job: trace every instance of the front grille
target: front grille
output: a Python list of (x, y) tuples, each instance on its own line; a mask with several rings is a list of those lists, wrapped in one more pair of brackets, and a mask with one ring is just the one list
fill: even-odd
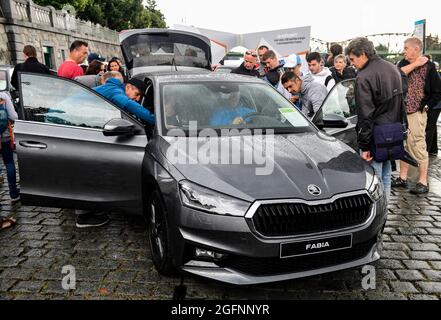
[(263, 276), (276, 275), (300, 272), (324, 268), (346, 263), (360, 259), (368, 255), (372, 247), (376, 242), (376, 238), (369, 241), (355, 245), (352, 248), (348, 249), (317, 254), (283, 259), (279, 258), (256, 258), (237, 256), (231, 256), (220, 263), (220, 267), (230, 268), (249, 275), (258, 276)]
[(338, 229), (356, 226), (365, 223), (370, 216), (372, 200), (365, 194), (337, 199), (333, 203), (316, 205), (311, 205), (299, 203), (263, 204), (259, 206), (252, 219), (256, 230), (264, 236), (273, 237), (289, 236), (330, 231)]

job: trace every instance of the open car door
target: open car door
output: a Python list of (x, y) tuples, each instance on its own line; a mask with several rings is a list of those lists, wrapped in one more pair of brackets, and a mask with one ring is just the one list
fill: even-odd
[(83, 209), (114, 210), (118, 209), (131, 212), (142, 210), (141, 194), (142, 165), (147, 139), (143, 126), (92, 90), (71, 80), (47, 75), (22, 73), (19, 75), (20, 91), (20, 106), (21, 120), (16, 121), (14, 130), (18, 157), (22, 204)]
[(336, 84), (332, 90), (328, 94), (321, 107), (312, 120), (314, 124), (321, 128), (328, 134), (337, 138), (350, 146), (355, 150), (358, 151), (356, 127), (357, 122), (357, 118), (354, 87), (355, 83), (355, 79), (348, 79)]

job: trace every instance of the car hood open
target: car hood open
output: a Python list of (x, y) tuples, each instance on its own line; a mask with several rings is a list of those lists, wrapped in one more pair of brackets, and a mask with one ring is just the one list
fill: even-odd
[[(182, 138), (189, 144), (179, 143), (172, 137), (164, 137), (160, 147), (163, 154), (181, 173), (187, 180), (226, 194), (248, 201), (272, 199), (295, 199), (313, 200), (328, 199), (334, 195), (352, 191), (362, 190), (366, 188), (366, 170), (372, 171), (371, 167), (365, 163), (357, 153), (345, 144), (334, 138), (321, 133), (306, 133), (302, 134), (277, 135), (273, 136), (273, 147), (266, 147), (266, 157), (260, 157), (260, 163), (244, 164), (235, 164), (231, 160), (221, 164), (221, 153), (225, 156), (226, 152), (221, 152), (220, 146), (235, 145), (235, 150), (241, 152), (242, 155), (250, 150), (259, 154), (263, 154), (260, 147), (265, 145), (260, 135), (260, 140), (244, 139), (238, 136), (211, 138), (211, 143), (219, 145), (219, 156), (210, 163), (196, 163), (195, 152), (189, 152), (188, 146), (192, 142), (196, 142), (197, 148), (202, 156), (208, 145), (208, 140), (192, 137)], [(313, 196), (308, 191), (309, 185), (315, 185), (321, 189), (321, 195)]]

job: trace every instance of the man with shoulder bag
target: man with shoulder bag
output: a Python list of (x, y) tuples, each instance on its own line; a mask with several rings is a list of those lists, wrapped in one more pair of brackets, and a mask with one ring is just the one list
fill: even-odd
[(358, 70), (355, 86), (355, 95), (358, 119), (357, 128), (357, 138), (362, 158), (371, 164), (379, 178), (382, 179), (387, 199), (390, 199), (391, 183), (391, 161), (405, 158), (404, 141), (404, 127), (405, 119), (403, 111), (403, 103), (404, 95), (401, 75), (396, 66), (382, 59), (376, 55), (373, 43), (366, 38), (356, 38), (349, 43), (346, 52), (350, 60)]

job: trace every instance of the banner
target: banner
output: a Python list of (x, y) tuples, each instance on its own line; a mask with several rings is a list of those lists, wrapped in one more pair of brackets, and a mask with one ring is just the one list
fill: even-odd
[(218, 59), (219, 55), (219, 46), (225, 48), (224, 55), (233, 48), (237, 46), (243, 46), (249, 49), (256, 50), (259, 46), (264, 45), (268, 46), (272, 50), (281, 58), (285, 57), (293, 53), (300, 54), (300, 55), (304, 54), (309, 50), (310, 42), (311, 26), (276, 30), (261, 32), (242, 34), (236, 34), (201, 28), (179, 25), (175, 25), (174, 29), (179, 30), (183, 30), (201, 34), (209, 38), (212, 42), (216, 44), (217, 57), (215, 58), (213, 53), (213, 63), (216, 64), (223, 58)]

